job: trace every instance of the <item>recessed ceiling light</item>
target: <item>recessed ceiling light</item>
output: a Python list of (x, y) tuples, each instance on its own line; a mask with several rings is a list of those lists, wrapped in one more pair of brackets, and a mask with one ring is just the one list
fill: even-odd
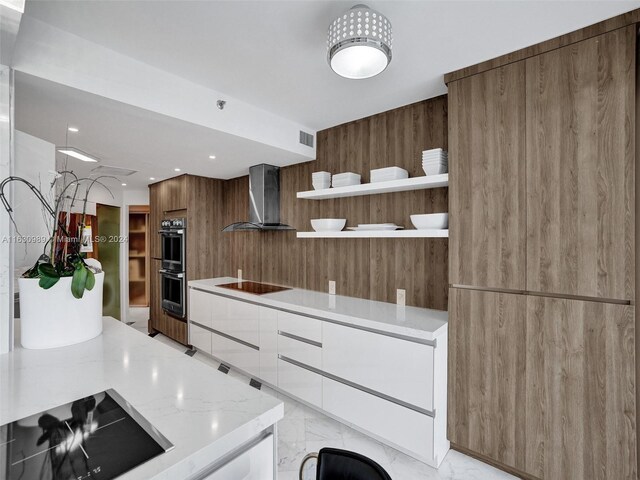
[(127, 184), (125, 183), (120, 184), (123, 186), (127, 186)]
[(75, 127), (68, 127), (68, 131), (75, 133), (79, 132), (79, 129)]
[(209, 159), (216, 159), (216, 156), (214, 155), (209, 155)]
[(174, 171), (179, 172), (182, 170), (179, 168), (174, 168)]
[(155, 177), (150, 177), (149, 180), (153, 180), (151, 181), (155, 180)]
[(75, 158), (85, 162), (98, 162), (99, 160), (90, 156), (84, 152), (74, 147), (60, 147), (56, 150), (61, 153)]

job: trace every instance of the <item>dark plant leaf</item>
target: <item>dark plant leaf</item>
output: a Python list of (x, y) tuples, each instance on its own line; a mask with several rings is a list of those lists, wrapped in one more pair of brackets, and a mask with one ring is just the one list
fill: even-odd
[(46, 277), (42, 276), (39, 281), (39, 286), (45, 290), (50, 288), (56, 284), (59, 281), (60, 277)]
[(85, 288), (88, 290), (92, 290), (95, 285), (95, 276), (93, 272), (89, 269), (85, 267), (87, 271), (87, 278)]
[(60, 277), (54, 266), (48, 263), (41, 263), (37, 265), (37, 270), (40, 277), (39, 286), (44, 289), (48, 289), (55, 285), (59, 280)]
[(74, 297), (78, 299), (82, 298), (85, 290), (88, 274), (88, 270), (84, 265), (80, 263), (76, 268), (73, 275), (71, 286), (71, 290)]

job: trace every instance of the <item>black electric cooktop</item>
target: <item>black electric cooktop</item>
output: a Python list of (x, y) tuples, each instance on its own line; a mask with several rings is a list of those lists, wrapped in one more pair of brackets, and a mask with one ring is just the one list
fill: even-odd
[(290, 290), (290, 287), (285, 287), (250, 281), (237, 281), (232, 283), (216, 285), (219, 287), (241, 291), (256, 295), (261, 295), (283, 291)]
[(112, 479), (173, 448), (172, 444), (163, 436), (116, 392), (112, 389), (0, 426), (0, 478), (11, 480), (85, 480), (89, 479), (102, 480)]

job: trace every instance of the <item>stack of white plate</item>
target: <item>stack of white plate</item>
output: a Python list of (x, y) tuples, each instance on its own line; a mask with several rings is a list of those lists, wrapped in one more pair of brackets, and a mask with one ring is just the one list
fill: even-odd
[(342, 187), (346, 186), (357, 185), (361, 183), (361, 175), (349, 172), (342, 173), (333, 175), (332, 180), (332, 187)]
[(370, 179), (371, 183), (390, 181), (394, 180), (405, 179), (409, 177), (407, 170), (394, 166), (395, 167), (390, 167), (371, 170), (370, 173)]
[(330, 188), (331, 182), (331, 172), (320, 171), (322, 172), (316, 172), (312, 173), (312, 181), (314, 189), (318, 190)]
[(392, 223), (384, 223), (382, 224), (360, 224), (356, 227), (348, 227), (347, 230), (358, 231), (391, 231), (405, 228)]
[(422, 165), (426, 175), (434, 175), (448, 173), (448, 153), (440, 148), (428, 150), (422, 152)]

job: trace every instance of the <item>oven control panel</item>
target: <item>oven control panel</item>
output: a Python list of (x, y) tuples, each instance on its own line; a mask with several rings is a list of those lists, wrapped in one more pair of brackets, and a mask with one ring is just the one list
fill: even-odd
[(185, 228), (186, 226), (186, 219), (184, 218), (177, 218), (175, 219), (170, 219), (162, 220), (161, 224), (161, 228), (171, 228), (178, 229)]

